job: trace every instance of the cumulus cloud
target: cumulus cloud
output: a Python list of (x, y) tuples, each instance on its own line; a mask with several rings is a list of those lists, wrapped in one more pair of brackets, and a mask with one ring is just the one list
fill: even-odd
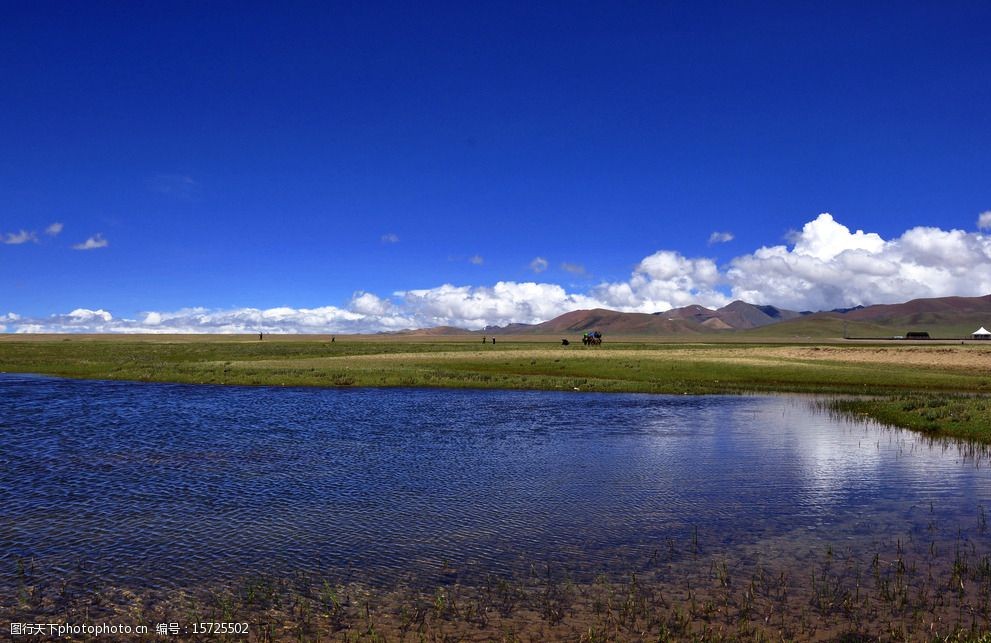
[(348, 309), (360, 315), (375, 317), (380, 317), (392, 314), (395, 310), (393, 304), (387, 299), (381, 298), (371, 293), (363, 292), (357, 292), (352, 297), (349, 304)]
[(792, 248), (781, 245), (761, 248), (753, 253), (734, 258), (726, 272), (734, 297), (758, 304), (769, 304), (801, 310), (819, 310), (863, 304), (892, 303), (918, 298), (954, 295), (977, 296), (991, 293), (991, 237), (957, 230), (946, 231), (933, 227), (915, 227), (895, 239), (885, 240), (876, 233), (852, 232), (826, 212), (808, 223), (794, 236)]
[(380, 239), (383, 244), (397, 244), (400, 240), (398, 235), (394, 233), (387, 233), (382, 235)]
[(45, 228), (45, 234), (49, 236), (56, 236), (62, 232), (64, 225), (60, 222), (54, 222)]
[(503, 325), (516, 322), (537, 323), (574, 309), (601, 307), (602, 303), (593, 297), (567, 292), (561, 285), (529, 282), (522, 283), (507, 281), (497, 283), (491, 287), (458, 286), (447, 284), (435, 288), (405, 291), (396, 293), (402, 302), (402, 308), (421, 325), (430, 326), (450, 325), (474, 329), (478, 329), (490, 325)]
[(580, 264), (573, 263), (567, 262), (561, 262), (561, 269), (572, 274), (579, 275), (584, 275), (586, 271), (584, 267)]
[(103, 237), (101, 233), (98, 233), (88, 238), (84, 242), (73, 245), (73, 249), (80, 250), (89, 250), (103, 248), (109, 245), (108, 241)]
[(609, 308), (630, 312), (657, 312), (697, 303), (706, 306), (722, 306), (731, 301), (718, 289), (724, 280), (715, 262), (707, 258), (688, 258), (675, 251), (663, 250), (643, 258), (627, 281), (601, 284), (593, 289), (593, 293)]
[(877, 233), (864, 233), (861, 229), (852, 234), (847, 227), (836, 222), (829, 213), (822, 213), (813, 221), (806, 223), (801, 232), (793, 238), (794, 246), (793, 252), (800, 255), (810, 256), (823, 260), (829, 260), (844, 252), (855, 250), (864, 250), (871, 254), (880, 250), (884, 246), (884, 241)]
[(479, 255), (474, 255), (468, 259), (469, 263), (476, 265), (482, 265), (484, 262), (484, 258)]
[(100, 309), (95, 310), (79, 308), (68, 313), (53, 315), (42, 318), (33, 318), (23, 317), (13, 314), (7, 315), (8, 330), (12, 329), (17, 333), (83, 333), (116, 332), (124, 330), (110, 312)]
[(98, 320), (104, 322), (111, 322), (113, 318), (112, 314), (107, 311), (100, 309), (96, 310), (84, 309), (80, 308), (72, 311), (65, 316), (69, 323), (79, 323), (81, 324), (93, 322)]
[(3, 315), (0, 315), (0, 332), (7, 332), (7, 322), (15, 322), (21, 320), (20, 316), (15, 313), (9, 312)]
[(529, 267), (533, 272), (538, 274), (544, 272), (548, 268), (549, 264), (547, 260), (543, 258), (538, 256), (536, 257), (530, 262)]
[(991, 230), (991, 211), (985, 211), (979, 215), (977, 223), (978, 228), (984, 230)]
[(35, 232), (22, 229), (18, 232), (14, 233), (7, 233), (4, 235), (0, 235), (0, 239), (4, 244), (13, 245), (18, 245), (30, 242), (37, 242), (37, 236)]
[[(501, 281), (490, 286), (448, 284), (393, 293), (389, 298), (358, 290), (343, 307), (329, 306), (308, 309), (287, 307), (227, 309), (186, 308), (171, 312), (146, 311), (135, 319), (119, 318), (102, 309), (83, 309), (43, 318), (0, 317), (0, 324), (16, 332), (281, 333), (364, 333), (446, 325), (474, 329), (517, 322), (537, 323), (576, 309), (605, 308), (624, 311), (654, 313), (695, 303), (716, 308), (736, 299), (800, 310), (823, 310), (860, 304), (893, 303), (916, 298), (954, 295), (975, 296), (991, 293), (991, 235), (932, 227), (915, 227), (890, 240), (875, 233), (849, 229), (824, 212), (793, 234), (788, 245), (765, 246), (720, 266), (711, 258), (686, 256), (671, 250), (659, 250), (641, 260), (625, 280), (598, 283), (581, 292), (572, 292), (555, 283)], [(530, 263), (536, 273), (547, 269), (549, 262), (539, 256)]]
[(732, 232), (720, 232), (716, 231), (710, 234), (708, 241), (708, 245), (713, 245), (717, 244), (724, 243), (731, 241), (735, 238)]
[(91, 333), (258, 333), (349, 333), (388, 331), (414, 327), (412, 319), (381, 309), (371, 314), (330, 306), (310, 309), (283, 307), (265, 309), (245, 308), (214, 310), (197, 307), (164, 312), (151, 311), (141, 314), (139, 319), (117, 318), (105, 310), (78, 309), (68, 313), (39, 318), (18, 318), (7, 323), (17, 333), (49, 332), (54, 333), (86, 332)]
[[(861, 304), (901, 302), (914, 298), (954, 295), (976, 296), (991, 293), (991, 238), (983, 235), (929, 227), (912, 228), (896, 239), (886, 240), (876, 233), (849, 229), (824, 212), (793, 235), (791, 245), (763, 247), (750, 254), (739, 256), (722, 268), (709, 258), (688, 257), (672, 250), (660, 250), (641, 260), (627, 280), (597, 284), (584, 293), (572, 293), (555, 284), (501, 282), (492, 288), (447, 285), (402, 293), (402, 306), (419, 322), (476, 328), (490, 324), (541, 321), (577, 308), (601, 307), (630, 312), (657, 312), (693, 304), (719, 308), (735, 299), (801, 310), (824, 310)], [(546, 269), (547, 262), (539, 257), (530, 264), (535, 271)]]

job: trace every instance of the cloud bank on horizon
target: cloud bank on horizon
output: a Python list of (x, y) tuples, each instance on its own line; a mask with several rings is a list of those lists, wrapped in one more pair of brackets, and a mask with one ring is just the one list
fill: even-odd
[[(571, 292), (555, 283), (501, 281), (491, 286), (447, 285), (397, 292), (386, 298), (359, 290), (344, 307), (290, 308), (212, 310), (193, 307), (170, 312), (149, 311), (135, 319), (117, 318), (104, 309), (79, 309), (42, 318), (23, 318), (12, 312), (0, 316), (0, 327), (7, 332), (229, 333), (362, 333), (442, 326), (476, 329), (513, 323), (538, 323), (576, 309), (605, 308), (628, 312), (658, 312), (692, 304), (718, 308), (736, 299), (794, 310), (822, 310), (859, 305), (894, 303), (917, 298), (948, 296), (978, 296), (991, 293), (991, 234), (917, 226), (888, 241), (875, 233), (849, 229), (825, 212), (790, 235), (788, 245), (765, 246), (720, 266), (710, 258), (685, 256), (674, 250), (660, 250), (640, 260), (626, 281), (598, 283), (581, 292)], [(991, 229), (991, 212), (984, 212), (977, 220), (978, 230)], [(537, 257), (529, 266), (537, 274), (547, 268), (547, 260)]]

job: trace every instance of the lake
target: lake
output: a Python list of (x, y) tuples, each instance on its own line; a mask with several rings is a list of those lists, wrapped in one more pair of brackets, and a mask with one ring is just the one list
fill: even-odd
[(837, 548), (862, 553), (898, 539), (923, 550), (931, 541), (966, 542), (979, 555), (989, 550), (985, 511), (991, 507), (991, 477), (986, 449), (836, 417), (817, 409), (813, 398), (792, 396), (683, 396), (463, 390), (250, 388), (69, 380), (39, 376), (0, 374), (0, 586), (13, 588), (26, 560), (41, 575), (72, 575), (119, 587), (189, 588), (252, 574), (307, 574), (372, 584), (470, 582), (493, 574), (511, 576), (536, 564), (562, 570), (577, 579), (640, 568), (660, 551), (692, 549), (714, 555), (798, 559), (799, 553)]

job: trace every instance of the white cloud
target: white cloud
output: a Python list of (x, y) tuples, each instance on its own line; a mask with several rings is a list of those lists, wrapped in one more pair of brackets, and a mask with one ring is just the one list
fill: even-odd
[(469, 263), (476, 265), (482, 265), (484, 262), (484, 258), (479, 255), (474, 255), (468, 259)]
[(386, 233), (381, 236), (381, 242), (384, 244), (397, 244), (400, 240), (398, 235), (394, 233)]
[[(448, 325), (471, 329), (517, 322), (537, 323), (576, 309), (601, 308), (650, 313), (693, 304), (717, 308), (736, 298), (758, 304), (770, 304), (797, 310), (824, 310), (861, 304), (892, 303), (917, 298), (953, 295), (974, 296), (991, 293), (991, 235), (930, 227), (915, 227), (888, 241), (872, 232), (852, 231), (828, 214), (821, 214), (792, 235), (790, 244), (764, 247), (740, 256), (721, 267), (708, 257), (687, 257), (672, 250), (660, 250), (642, 259), (626, 280), (598, 283), (584, 292), (571, 292), (554, 283), (500, 281), (492, 286), (444, 285), (393, 293), (389, 298), (358, 290), (343, 307), (327, 306), (309, 309), (288, 307), (220, 309), (188, 308), (170, 312), (146, 311), (136, 320), (115, 317), (103, 309), (78, 309), (69, 313), (42, 318), (0, 317), (0, 323), (19, 332), (48, 332), (259, 333), (326, 333), (373, 332)], [(549, 263), (539, 256), (530, 263), (533, 271), (545, 271)]]
[(708, 244), (711, 245), (732, 241), (735, 238), (732, 232), (722, 232), (714, 231), (710, 236), (708, 240)]
[(110, 322), (114, 319), (111, 313), (101, 309), (97, 310), (84, 309), (80, 308), (72, 311), (65, 316), (68, 323), (78, 323), (83, 324), (97, 321)]
[(434, 288), (395, 293), (402, 301), (400, 307), (421, 326), (448, 325), (476, 329), (489, 325), (503, 325), (516, 322), (537, 323), (576, 309), (604, 308), (633, 312), (657, 312), (693, 303), (708, 305), (723, 305), (729, 302), (727, 296), (715, 289), (723, 278), (711, 259), (688, 259), (675, 252), (662, 251), (644, 259), (626, 282), (598, 284), (587, 293), (570, 293), (558, 284), (526, 282), (500, 282), (491, 287), (456, 286), (448, 284)]
[(390, 301), (379, 297), (371, 293), (363, 292), (358, 292), (353, 295), (348, 308), (352, 311), (361, 315), (380, 317), (389, 314), (394, 311), (394, 307)]
[(991, 293), (991, 237), (957, 230), (946, 231), (932, 227), (916, 227), (891, 240), (885, 240), (875, 233), (852, 232), (828, 214), (822, 214), (795, 235), (792, 249), (785, 246), (763, 247), (751, 254), (735, 258), (726, 272), (734, 297), (758, 304), (769, 304), (801, 310), (818, 310), (862, 304), (893, 303), (919, 298), (954, 295), (977, 296)]
[(584, 275), (586, 271), (584, 267), (580, 264), (565, 262), (561, 262), (561, 268), (565, 271), (577, 275)]
[(586, 295), (567, 293), (563, 287), (554, 284), (499, 282), (491, 287), (456, 286), (447, 284), (435, 288), (397, 292), (396, 296), (402, 298), (402, 308), (422, 326), (450, 325), (475, 329), (490, 325), (503, 325), (514, 322), (537, 323), (574, 309), (600, 307), (603, 303)]
[(101, 233), (98, 233), (88, 238), (84, 242), (71, 246), (77, 250), (89, 250), (103, 248), (109, 245), (108, 241), (103, 237)]
[(724, 280), (714, 261), (707, 258), (688, 258), (676, 252), (664, 250), (655, 253), (643, 259), (635, 269), (629, 280), (623, 282), (600, 284), (592, 292), (609, 307), (618, 310), (634, 312), (657, 312), (697, 303), (706, 306), (722, 306), (730, 301), (718, 288)]
[(19, 321), (21, 318), (18, 314), (10, 312), (0, 316), (0, 332), (8, 332), (8, 329), (6, 323)]
[(64, 226), (61, 222), (54, 222), (45, 229), (45, 234), (49, 236), (57, 236), (62, 231)]
[(0, 241), (5, 244), (12, 245), (18, 245), (33, 241), (37, 242), (37, 236), (35, 232), (22, 229), (18, 232), (14, 233), (8, 233), (5, 235), (0, 235)]
[(376, 332), (415, 327), (412, 320), (397, 312), (367, 314), (331, 306), (310, 309), (282, 307), (265, 309), (243, 308), (223, 310), (212, 310), (204, 308), (187, 308), (168, 312), (150, 311), (143, 314), (140, 320), (115, 317), (105, 310), (78, 309), (66, 314), (59, 314), (41, 318), (19, 318), (9, 325), (18, 333), (48, 332), (55, 333), (88, 332), (95, 333), (255, 333), (260, 332), (273, 333)]
[(822, 213), (813, 221), (806, 223), (801, 232), (794, 234), (794, 254), (809, 256), (824, 260), (829, 260), (844, 252), (851, 250), (865, 250), (869, 252), (875, 252), (884, 246), (884, 240), (878, 235), (874, 233), (864, 233), (861, 229), (851, 234), (848, 228), (836, 222), (830, 213)]
[(549, 264), (547, 260), (543, 258), (538, 256), (536, 257), (530, 262), (529, 267), (533, 272), (538, 274), (544, 272), (548, 268)]
[(978, 228), (984, 230), (991, 230), (991, 211), (985, 211), (979, 215), (977, 223)]

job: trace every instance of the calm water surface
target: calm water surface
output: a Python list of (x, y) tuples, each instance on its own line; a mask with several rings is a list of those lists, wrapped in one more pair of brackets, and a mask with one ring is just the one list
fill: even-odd
[(256, 573), (308, 573), (389, 583), (406, 575), (508, 573), (537, 561), (593, 573), (635, 564), (666, 543), (699, 537), (710, 551), (801, 541), (811, 547), (826, 542), (860, 547), (892, 534), (964, 536), (983, 546), (989, 544), (983, 508), (991, 509), (991, 475), (984, 450), (948, 442), (932, 444), (919, 435), (848, 421), (815, 412), (807, 397), (706, 397), (463, 390), (246, 388), (82, 381), (0, 374), (0, 585), (9, 584), (20, 560), (57, 574), (80, 570), (107, 583), (168, 588)]

